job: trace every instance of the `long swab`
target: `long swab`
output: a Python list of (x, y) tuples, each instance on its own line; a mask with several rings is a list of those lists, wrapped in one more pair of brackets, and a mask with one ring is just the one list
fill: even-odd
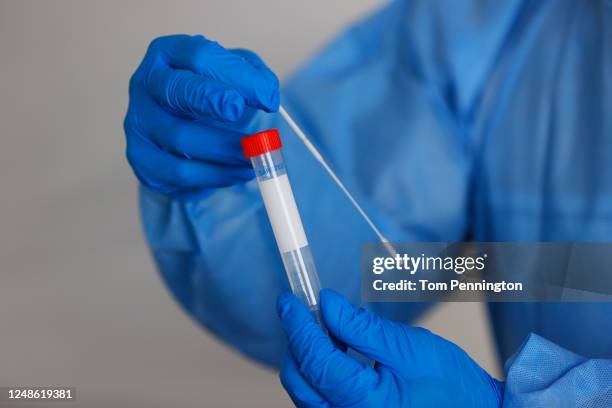
[(281, 104), (279, 111), (280, 114), (313, 156), (323, 167), (336, 184), (346, 196), (362, 217), (377, 236), (380, 241), (385, 247), (388, 252), (393, 256), (397, 255), (397, 253), (393, 247), (380, 231), (370, 218), (358, 203), (342, 182), (337, 176), (316, 148), (284, 108)]

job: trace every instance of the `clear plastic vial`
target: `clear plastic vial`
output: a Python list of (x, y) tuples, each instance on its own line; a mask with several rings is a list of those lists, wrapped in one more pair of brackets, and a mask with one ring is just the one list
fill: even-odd
[(257, 180), (288, 278), (293, 293), (306, 304), (317, 321), (322, 324), (319, 305), (319, 296), (320, 284), (312, 256), (287, 174), (281, 151), (282, 143), (277, 129), (270, 129), (243, 138), (241, 142), (245, 156), (250, 159), (256, 174)]

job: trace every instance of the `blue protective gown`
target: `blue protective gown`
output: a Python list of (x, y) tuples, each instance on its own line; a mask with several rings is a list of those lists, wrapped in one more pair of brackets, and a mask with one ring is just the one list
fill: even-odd
[[(284, 85), (282, 101), (389, 238), (398, 241), (612, 241), (612, 2), (571, 0), (441, 1), (395, 1), (348, 30), (316, 56)], [(284, 349), (284, 339), (274, 309), (276, 294), (289, 287), (256, 183), (215, 190), (198, 200), (182, 201), (141, 189), (141, 208), (145, 232), (161, 274), (178, 301), (201, 324), (246, 355), (268, 364), (278, 365)], [(492, 303), (489, 309), (501, 358), (506, 361), (506, 406), (612, 406), (612, 303)], [(261, 128), (278, 127), (283, 138), (286, 163), (323, 286), (337, 289), (356, 303), (359, 299), (359, 247), (362, 242), (375, 241), (375, 236), (277, 114), (257, 113)], [(411, 321), (429, 306), (422, 303), (373, 304), (368, 307), (392, 319)]]

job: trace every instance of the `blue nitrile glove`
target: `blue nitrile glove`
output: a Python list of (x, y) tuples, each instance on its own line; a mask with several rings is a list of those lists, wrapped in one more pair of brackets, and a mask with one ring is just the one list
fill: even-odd
[(282, 384), (298, 407), (499, 407), (502, 401), (503, 384), (492, 377), (456, 345), (422, 328), (413, 327), (384, 319), (362, 308), (355, 308), (342, 297), (331, 290), (322, 290), (321, 295), (321, 305), (323, 318), (330, 333), (340, 344), (353, 348), (376, 362), (373, 368), (363, 364), (346, 355), (318, 326), (304, 305), (293, 295), (286, 293), (280, 295), (277, 302), (278, 312), (288, 337), (290, 350), (285, 359), (280, 375)]
[(249, 163), (243, 156), (239, 141), (245, 134), (254, 132), (251, 126), (255, 110), (276, 111), (279, 105), (279, 83), (277, 78), (254, 53), (244, 50), (227, 50), (220, 45), (201, 36), (175, 35), (158, 38), (152, 42), (142, 62), (130, 80), (130, 102), (124, 125), (127, 141), (127, 158), (140, 181), (152, 190), (179, 196), (187, 196), (199, 193), (209, 188), (228, 186), (254, 177)]

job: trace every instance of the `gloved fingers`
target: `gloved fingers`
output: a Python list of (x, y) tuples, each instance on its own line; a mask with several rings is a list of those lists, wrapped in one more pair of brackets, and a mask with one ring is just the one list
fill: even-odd
[(126, 156), (139, 179), (147, 186), (157, 191), (164, 192), (172, 192), (179, 188), (187, 189), (224, 187), (240, 183), (253, 178), (254, 176), (252, 169), (237, 167), (224, 166), (201, 162), (175, 156), (161, 149), (152, 141), (143, 135), (136, 126), (132, 126), (126, 123), (127, 145)]
[(306, 380), (302, 375), (291, 353), (287, 352), (284, 357), (280, 373), (280, 381), (283, 386), (296, 406), (300, 408), (321, 407), (329, 407), (329, 405), (321, 395)]
[(232, 53), (239, 56), (245, 60), (249, 63), (263, 75), (267, 77), (271, 83), (275, 83), (278, 84), (278, 79), (273, 72), (257, 54), (252, 51), (246, 49), (238, 48), (228, 50)]
[(153, 70), (149, 75), (145, 83), (146, 88), (151, 97), (163, 107), (173, 113), (197, 119), (205, 119), (210, 118), (226, 122), (236, 121), (241, 118), (245, 108), (245, 101), (243, 96), (236, 90), (216, 80), (195, 74), (190, 71), (165, 68)]
[(191, 158), (196, 160), (224, 165), (231, 165), (245, 167), (250, 167), (249, 161), (244, 157), (240, 143), (240, 139), (244, 137), (244, 133), (233, 129), (218, 121), (208, 121), (204, 122), (180, 118), (169, 113), (148, 96), (142, 87), (134, 87), (131, 94), (139, 99), (138, 111), (134, 113), (131, 107), (126, 119), (136, 122), (136, 118), (143, 117), (148, 119), (138, 123), (144, 135), (151, 138), (161, 148), (180, 157)]
[(182, 36), (174, 37), (172, 41), (161, 42), (165, 54), (171, 67), (178, 69), (186, 69), (203, 76), (216, 80), (237, 91), (243, 96), (249, 106), (270, 112), (278, 110), (279, 100), (279, 82), (275, 74), (258, 58), (259, 63), (253, 64), (254, 59), (253, 54), (246, 58), (239, 54), (226, 49), (215, 41), (211, 41), (200, 35), (194, 36)]
[(146, 132), (157, 144), (176, 155), (200, 161), (228, 166), (251, 168), (250, 162), (244, 156), (240, 143), (240, 139), (245, 136), (242, 133), (191, 120), (177, 119), (169, 123), (152, 127)]
[(384, 319), (365, 309), (354, 307), (343, 297), (334, 291), (325, 289), (320, 292), (321, 302), (321, 310), (327, 329), (340, 341), (344, 343), (370, 358), (387, 365), (391, 364), (399, 358), (405, 358), (401, 354), (400, 346), (405, 341), (403, 325)]
[(357, 399), (375, 387), (378, 381), (378, 374), (371, 368), (351, 358), (334, 346), (330, 338), (326, 335), (308, 310), (297, 297), (288, 293), (284, 293), (278, 296), (277, 308), (284, 329), (287, 335), (291, 352), (303, 377), (323, 396), (333, 404), (345, 403), (353, 399)]

